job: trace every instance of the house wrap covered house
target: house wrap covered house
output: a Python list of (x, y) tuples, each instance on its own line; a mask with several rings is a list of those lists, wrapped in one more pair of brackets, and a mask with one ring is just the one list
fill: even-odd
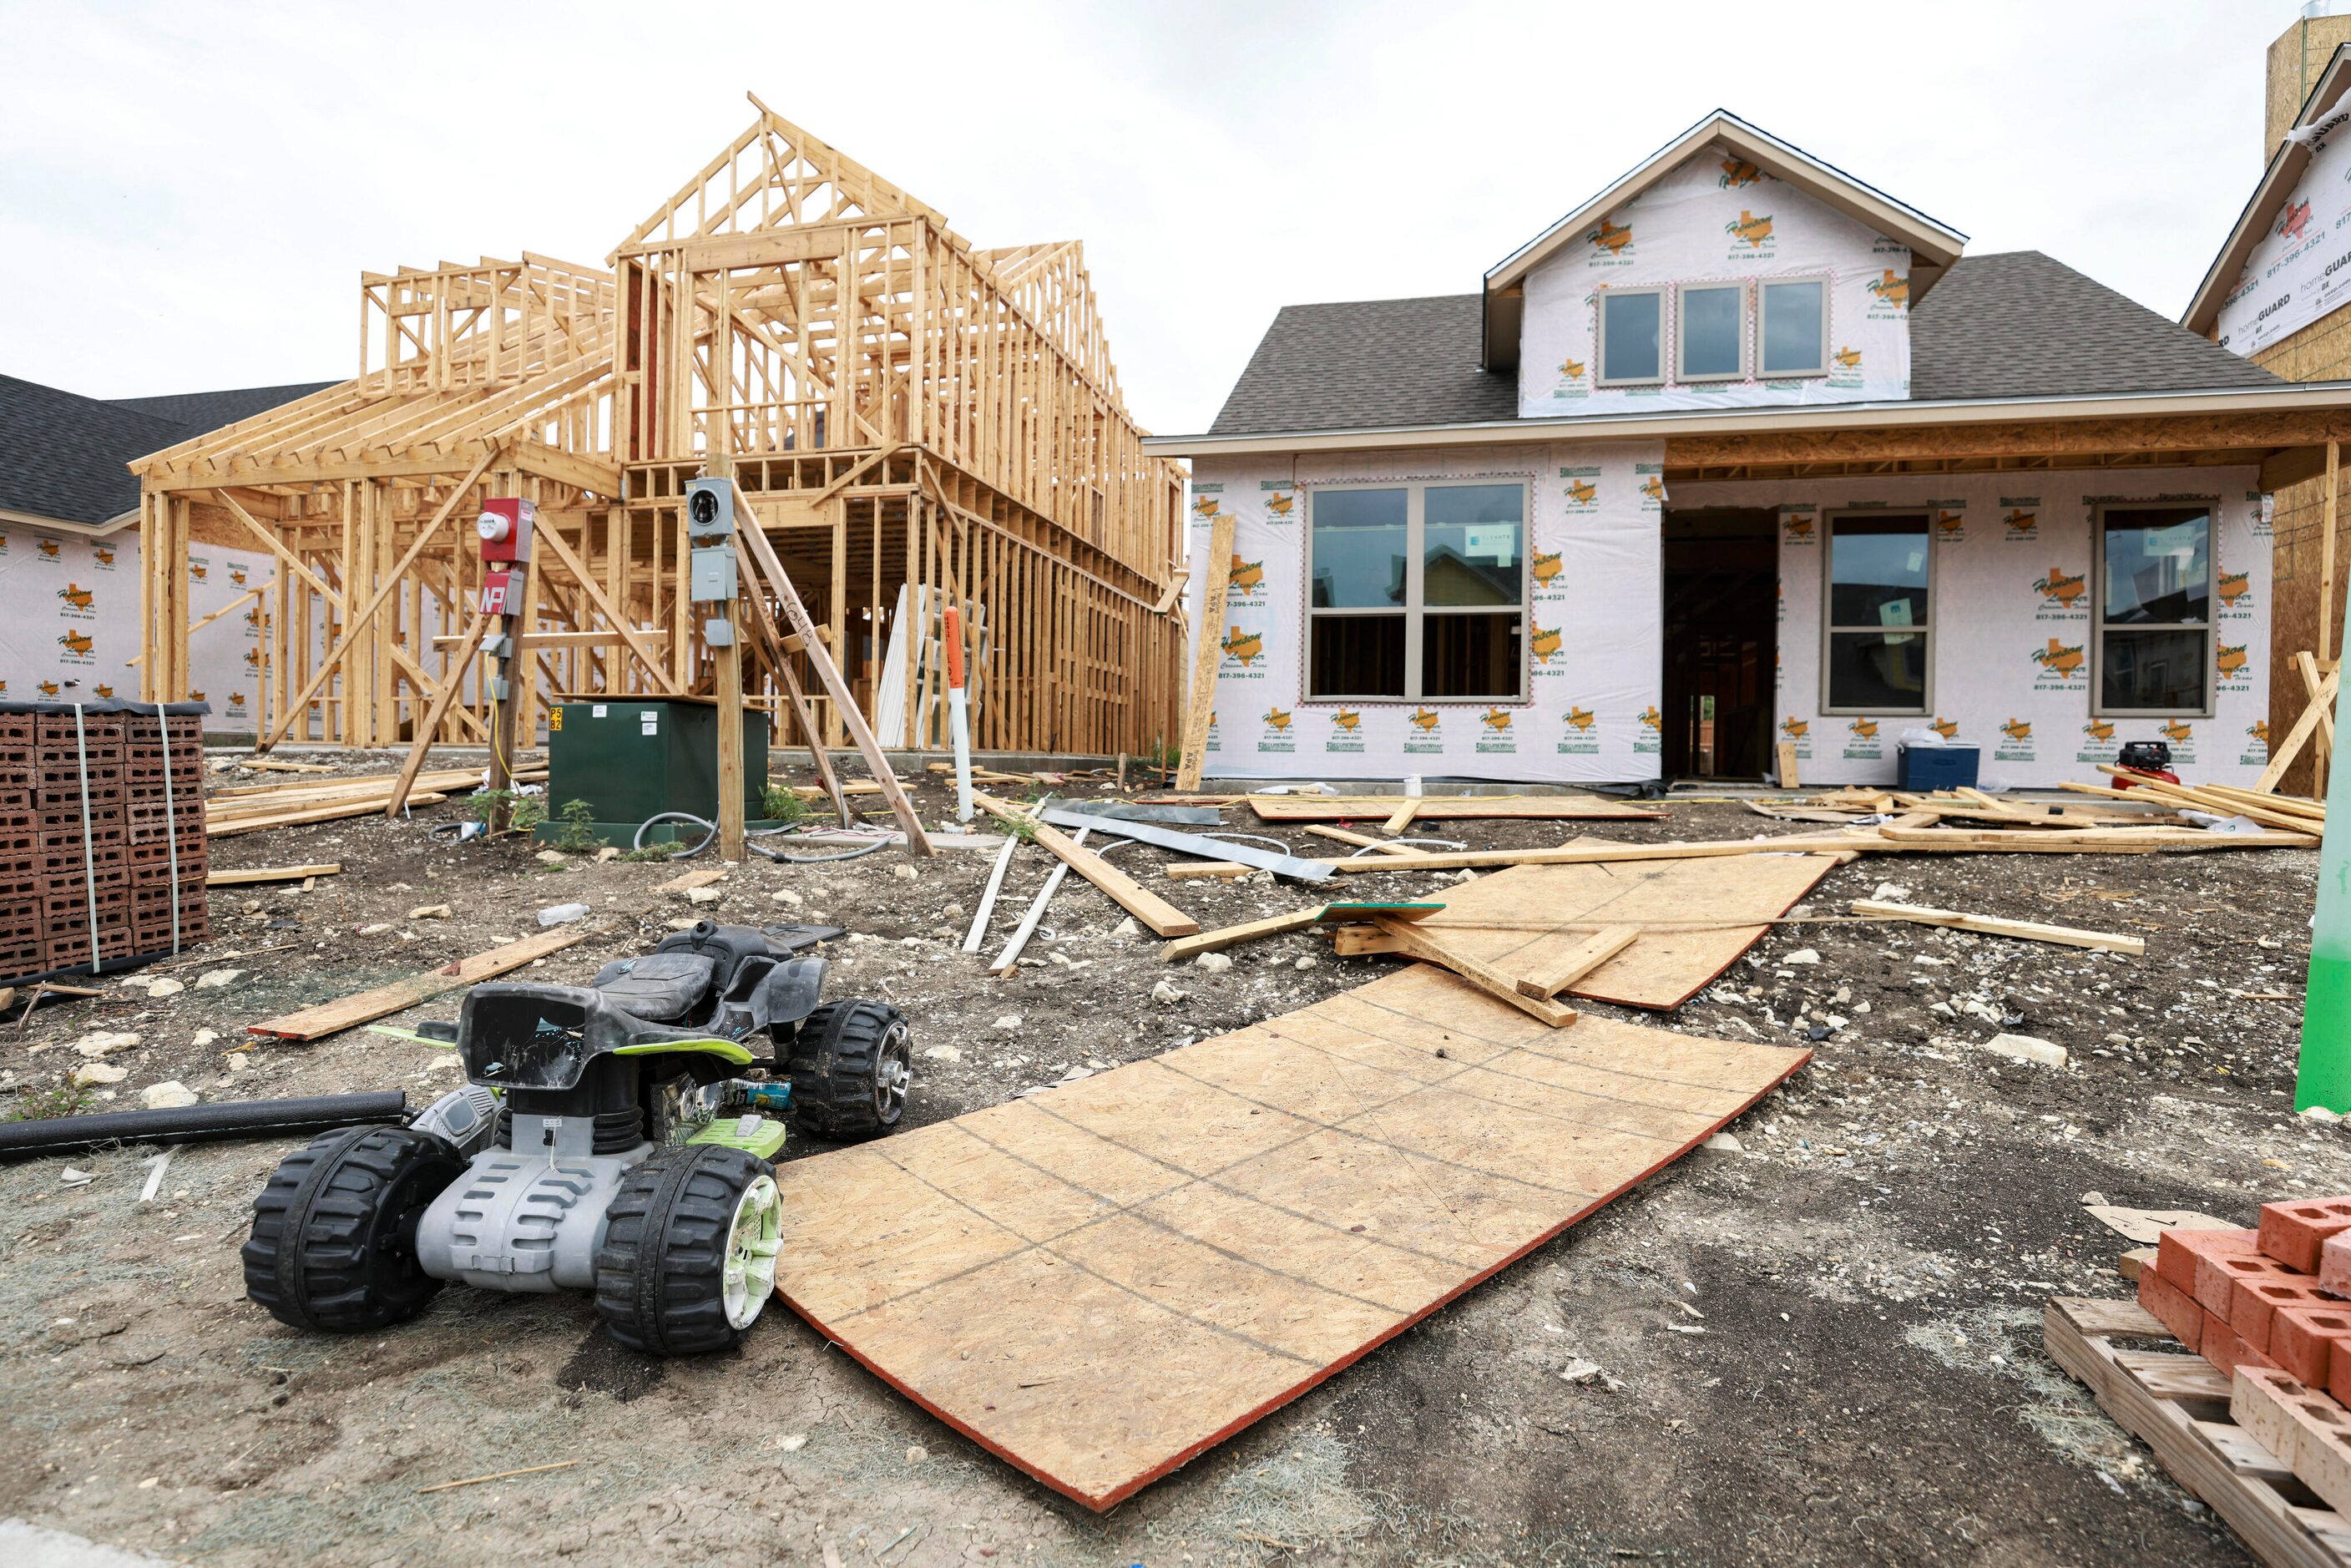
[(1206, 434), (1155, 438), (1154, 449), (1191, 457), (1195, 597), (1219, 517), (1234, 518), (1230, 588), (1194, 619), (1222, 648), (1206, 763), (1209, 775), (1608, 781), (1769, 772), (1776, 742), (1792, 741), (1806, 782), (1890, 782), (1903, 731), (1925, 728), (1980, 747), (1986, 781), (2035, 787), (2079, 777), (2130, 739), (2162, 739), (2194, 777), (2251, 784), (2269, 756), (2271, 491), (2324, 471), (2327, 444), (2351, 433), (2351, 385), (2294, 384), (2034, 251), (1969, 257), (1959, 231), (1719, 110), (1497, 264), (1468, 295), (1283, 308)]

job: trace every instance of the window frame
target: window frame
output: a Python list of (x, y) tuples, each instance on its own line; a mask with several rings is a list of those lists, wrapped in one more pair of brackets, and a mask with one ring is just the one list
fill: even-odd
[[(1935, 714), (1934, 695), (1936, 667), (1934, 631), (1938, 616), (1936, 585), (1937, 573), (1932, 507), (1888, 506), (1824, 509), (1820, 593), (1820, 716), (1828, 716), (1930, 717)], [(1915, 629), (1924, 637), (1924, 677), (1920, 706), (1916, 709), (1838, 706), (1833, 701), (1833, 640), (1835, 633), (1881, 632), (1889, 629), (1884, 625), (1840, 625), (1834, 621), (1834, 557), (1837, 522), (1849, 518), (1879, 518), (1911, 515), (1923, 517), (1927, 526), (1922, 540), (1926, 557), (1926, 594), (1931, 610), (1926, 625)]]
[[(1473, 706), (1531, 703), (1534, 476), (1526, 474), (1456, 476), (1433, 478), (1368, 479), (1301, 486), (1307, 509), (1303, 539), (1306, 570), (1301, 573), (1302, 628), (1299, 702), (1302, 706)], [(1427, 606), (1425, 602), (1426, 497), (1428, 489), (1506, 485), (1517, 487), (1520, 495), (1520, 592), (1515, 607), (1494, 605)], [(1406, 493), (1405, 601), (1395, 607), (1317, 607), (1313, 602), (1314, 512), (1321, 495), (1327, 492), (1370, 491), (1402, 489)], [(1423, 620), (1429, 615), (1510, 615), (1520, 617), (1520, 632), (1516, 693), (1434, 698), (1419, 695), (1423, 683)], [(1398, 616), (1405, 621), (1405, 694), (1320, 694), (1314, 690), (1314, 621), (1316, 617)]]
[[(1677, 290), (1671, 284), (1602, 287), (1595, 292), (1594, 384), (1598, 388), (1661, 387), (1670, 383), (1675, 353), (1672, 306)], [(1658, 301), (1658, 348), (1656, 374), (1649, 377), (1611, 379), (1607, 374), (1606, 323), (1609, 299), (1650, 295)]]
[[(1795, 273), (1754, 279), (1755, 298), (1754, 318), (1755, 327), (1754, 379), (1760, 382), (1823, 379), (1830, 375), (1834, 282), (1827, 273)], [(1770, 371), (1766, 362), (1766, 346), (1768, 342), (1768, 302), (1771, 287), (1802, 283), (1816, 283), (1821, 290), (1820, 332), (1815, 368), (1802, 371)]]
[[(2218, 593), (2220, 503), (2218, 497), (2182, 497), (2159, 499), (2122, 498), (2101, 502), (2093, 507), (2093, 588), (2089, 619), (2088, 695), (2092, 717), (2141, 720), (2178, 717), (2212, 718), (2218, 716)], [(2159, 622), (2115, 628), (2121, 631), (2201, 631), (2206, 643), (2203, 667), (2204, 704), (2198, 709), (2145, 708), (2106, 708), (2103, 700), (2105, 653), (2106, 517), (2111, 510), (2142, 510), (2167, 507), (2202, 508), (2207, 525), (2205, 619), (2200, 622)]]
[[(1674, 285), (1676, 330), (1672, 336), (1674, 370), (1673, 385), (1712, 385), (1748, 382), (1753, 353), (1750, 344), (1750, 329), (1755, 319), (1754, 300), (1750, 281), (1741, 279), (1708, 282), (1680, 282)], [(1690, 292), (1735, 291), (1740, 298), (1737, 332), (1739, 366), (1732, 371), (1698, 374), (1687, 372), (1681, 358), (1687, 335), (1678, 329), (1688, 319), (1684, 300)]]

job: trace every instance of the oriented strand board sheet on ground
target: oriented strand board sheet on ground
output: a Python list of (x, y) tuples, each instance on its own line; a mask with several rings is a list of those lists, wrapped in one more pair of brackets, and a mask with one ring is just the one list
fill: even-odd
[[(1422, 799), (1413, 820), (1416, 823), (1470, 820), (1664, 820), (1667, 812), (1624, 801), (1589, 796), (1540, 796), (1499, 798), (1451, 797)], [(1329, 822), (1349, 821), (1383, 821), (1407, 802), (1405, 797), (1327, 798), (1249, 796), (1249, 804), (1257, 816), (1267, 821)]]
[(788, 1216), (778, 1293), (828, 1337), (938, 1417), (1050, 1487), (1104, 1510), (1319, 1382), (1674, 1160), (1802, 1065), (1809, 1052), (1677, 1034), (1593, 1017), (1554, 1030), (1437, 969), (1416, 966), (1298, 1011), (1052, 1091), (782, 1167)]
[[(1516, 866), (1428, 894), (1447, 908), (1421, 924), (1450, 946), (1513, 977), (1534, 975), (1584, 942), (1593, 925), (1753, 920), (1759, 924), (1716, 929), (1646, 931), (1629, 947), (1570, 987), (1568, 994), (1638, 1008), (1667, 1010), (1688, 999), (1740, 956), (1838, 862), (1833, 854), (1769, 853), (1647, 862)], [(1573, 922), (1583, 929), (1555, 929)]]

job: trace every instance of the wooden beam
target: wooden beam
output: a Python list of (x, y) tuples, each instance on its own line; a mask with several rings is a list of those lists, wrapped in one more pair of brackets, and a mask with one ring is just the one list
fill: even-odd
[(805, 652), (872, 776), (882, 788), (902, 831), (905, 833), (908, 853), (927, 857), (935, 852), (920, 820), (841, 673), (817, 636), (817, 628), (757, 520), (758, 513), (738, 481), (733, 486), (744, 516), (752, 525), (737, 530), (762, 570), (791, 631), (805, 639)]
[(1268, 936), (1311, 927), (1319, 922), (1327, 905), (1317, 904), (1170, 941), (1161, 951), (1162, 963), (1179, 963), (1203, 953), (1217, 951)]
[(576, 925), (512, 942), (399, 981), (291, 1014), (246, 1026), (249, 1033), (266, 1038), (298, 1041), (316, 1040), (406, 1009), (446, 992), (497, 976), (568, 947), (609, 927)]
[(1515, 982), (1523, 996), (1546, 999), (1558, 995), (1634, 944), (1644, 932), (1638, 925), (1619, 925), (1604, 928), (1558, 957), (1552, 964)]
[[(1174, 937), (1193, 936), (1200, 931), (1199, 923), (1055, 829), (1019, 806), (975, 790), (975, 804), (1008, 822), (1026, 826), (1034, 841), (1062, 860), (1159, 936)], [(1118, 825), (1106, 820), (1102, 825), (1106, 829)]]
[(409, 794), (435, 739), (442, 720), (462, 689), (464, 677), (478, 653), (490, 618), (477, 611), (468, 622), (459, 657), (448, 666), (426, 712), (416, 726), (410, 750), (388, 798), (384, 813), (389, 818), (397, 818), (407, 805)]
[(1196, 791), (1201, 785), (1207, 734), (1213, 719), (1215, 686), (1223, 638), (1225, 601), (1230, 580), (1230, 569), (1237, 522), (1235, 514), (1220, 511), (1212, 524), (1207, 576), (1199, 617), (1176, 788), (1180, 791)]
[(1418, 923), (1380, 916), (1370, 923), (1394, 945), (1395, 951), (1450, 970), (1477, 988), (1556, 1029), (1573, 1024), (1580, 1015), (1574, 1009), (1545, 998), (1524, 994), (1516, 978), (1495, 969), (1440, 939)]
[(2321, 717), (2328, 713), (2339, 685), (2340, 670), (2327, 672), (2315, 693), (2252, 788), (2260, 794), (2273, 792), (2291, 763), (2314, 730)]
[(1854, 900), (1850, 906), (1854, 915), (2078, 947), (2108, 950), (2136, 956), (2144, 956), (2146, 946), (2143, 938), (2077, 928), (1974, 915), (1877, 900)]

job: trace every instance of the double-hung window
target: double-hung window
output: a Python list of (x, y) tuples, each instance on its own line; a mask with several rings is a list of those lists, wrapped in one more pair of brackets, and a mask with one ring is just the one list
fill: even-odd
[(2103, 716), (2154, 713), (2209, 715), (2212, 711), (2214, 659), (2211, 611), (2213, 593), (2212, 512), (2209, 505), (2108, 506), (2099, 511), (2095, 668), (2095, 712)]
[(1526, 685), (1524, 621), (1527, 577), (1528, 486), (1520, 481), (1317, 486), (1308, 493), (1310, 547), (1308, 692), (1315, 700), (1506, 700), (1522, 697)]
[(1827, 538), (1823, 712), (1870, 715), (1923, 714), (1931, 711), (1930, 639), (1931, 517), (1928, 512), (1870, 512), (1831, 515)]
[(1806, 277), (1761, 281), (1759, 287), (1760, 376), (1768, 380), (1824, 375), (1828, 369), (1828, 286), (1826, 278)]

